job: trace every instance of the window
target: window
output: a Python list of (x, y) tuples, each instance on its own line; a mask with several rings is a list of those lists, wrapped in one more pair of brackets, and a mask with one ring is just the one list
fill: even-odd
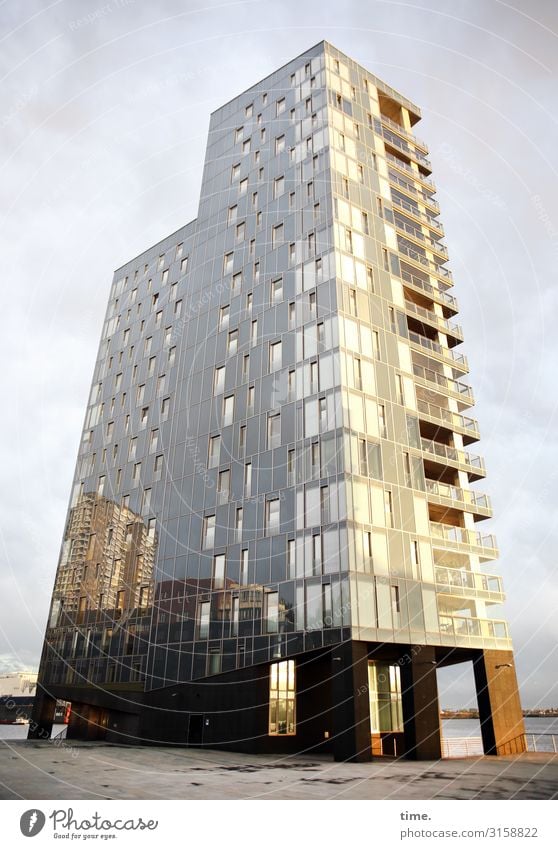
[(231, 171), (231, 182), (239, 178), (240, 174), (240, 163), (235, 163), (237, 164), (233, 164)]
[(265, 506), (265, 529), (267, 535), (273, 535), (279, 533), (280, 525), (280, 503), (279, 498), (274, 498), (266, 501)]
[(238, 209), (237, 205), (233, 205), (235, 206), (230, 207), (228, 211), (228, 223), (229, 225), (235, 223), (237, 219), (237, 215)]
[(289, 265), (290, 263), (292, 265), (296, 263), (296, 244), (292, 242), (289, 246)]
[(247, 380), (249, 373), (249, 354), (245, 354), (243, 357), (242, 364), (242, 376), (243, 380)]
[(274, 180), (274, 198), (277, 198), (283, 195), (285, 190), (285, 180), (284, 176), (280, 176)]
[(279, 629), (279, 594), (276, 592), (266, 592), (264, 595), (264, 631), (268, 633), (277, 633)]
[(404, 405), (404, 391), (402, 375), (397, 373), (396, 376), (396, 386), (397, 402), (402, 405)]
[(256, 283), (259, 281), (260, 273), (260, 265), (259, 261), (258, 261), (254, 263), (254, 283)]
[(248, 498), (251, 494), (252, 467), (252, 463), (246, 463), (244, 471), (244, 495)]
[(272, 249), (276, 248), (278, 245), (282, 244), (284, 236), (284, 228), (282, 223), (272, 227)]
[(217, 494), (219, 503), (225, 503), (229, 500), (230, 494), (230, 470), (224, 470), (219, 473), (218, 478)]
[[(249, 153), (251, 148), (251, 139), (248, 139), (243, 142), (242, 149), (242, 153), (245, 154)], [(260, 155), (257, 151), (256, 156)]]
[(281, 368), (282, 362), (282, 342), (278, 341), (270, 344), (269, 351), (269, 368), (270, 372), (276, 371), (276, 370)]
[(149, 411), (149, 407), (143, 407), (140, 414), (140, 429), (141, 429), (145, 428), (147, 424)]
[(285, 149), (285, 135), (280, 135), (282, 136), (277, 137), (275, 141), (275, 154), (277, 155), (284, 151)]
[(282, 98), (276, 101), (276, 116), (278, 116), (284, 112), (286, 107), (286, 102), (285, 98)]
[(251, 103), (245, 107), (245, 116), (249, 118), (250, 117), (252, 117), (253, 113), (253, 104)]
[(271, 281), (271, 304), (277, 303), (282, 301), (283, 297), (282, 278), (280, 278)]
[(239, 430), (239, 452), (242, 456), (244, 454), (246, 445), (246, 425), (242, 425)]
[(219, 317), (219, 330), (226, 329), (228, 327), (230, 314), (230, 309), (229, 304), (220, 308)]
[(244, 508), (240, 507), (236, 509), (235, 524), (235, 528), (237, 536), (237, 539), (240, 539), (242, 535), (243, 519), (243, 509)]
[(354, 387), (362, 392), (363, 387), (362, 378), (362, 371), (361, 360), (357, 357), (353, 357), (353, 377)]
[(198, 610), (198, 639), (207, 639), (209, 635), (210, 615), (210, 602), (200, 602)]
[(249, 563), (248, 556), (248, 549), (244, 549), (241, 553), (240, 574), (240, 585), (248, 585), (248, 567)]
[(160, 480), (162, 474), (163, 462), (163, 455), (159, 455), (155, 457), (154, 466), (154, 480)]
[(321, 431), (326, 430), (327, 428), (327, 406), (325, 397), (318, 399), (318, 410), (319, 426)]
[(378, 405), (379, 432), (382, 438), (387, 438), (387, 431), (385, 411), (385, 405)]
[(248, 188), (248, 178), (245, 178), (239, 182), (239, 194), (242, 194), (241, 195), (246, 193)]
[(247, 411), (249, 415), (253, 415), (254, 411), (255, 399), (255, 386), (249, 386), (247, 394)]
[(288, 373), (288, 383), (287, 385), (288, 399), (291, 400), (295, 397), (296, 391), (296, 375), (295, 370), (290, 370)]
[(233, 268), (233, 263), (234, 253), (230, 252), (225, 254), (224, 258), (223, 273), (226, 274), (231, 273)]
[(214, 544), (215, 534), (215, 515), (209, 515), (203, 519), (202, 542), (202, 548), (212, 548)]
[(349, 313), (356, 317), (357, 315), (357, 299), (356, 290), (352, 289), (349, 289), (348, 293)]
[(214, 381), (213, 394), (215, 395), (219, 394), (224, 391), (225, 381), (225, 366), (215, 367), (214, 377)]
[(245, 222), (242, 222), (237, 225), (236, 230), (236, 241), (239, 242), (244, 241), (246, 232)]
[(289, 328), (293, 328), (295, 325), (296, 313), (296, 309), (295, 302), (290, 302), (288, 308), (288, 320)]
[(290, 486), (294, 485), (295, 481), (295, 449), (289, 449), (287, 456), (287, 474), (288, 478), (287, 485)]
[(385, 489), (384, 494), (384, 503), (386, 526), (389, 527), (393, 527), (392, 497), (391, 491)]
[(220, 449), (221, 439), (220, 434), (216, 436), (210, 437), (209, 441), (208, 460), (208, 468), (212, 468), (216, 467), (219, 463)]
[(181, 262), (181, 267), (180, 269), (182, 274), (186, 273), (188, 264), (188, 257), (185, 257)]
[(330, 511), (329, 488), (327, 485), (320, 487), (320, 502), (321, 524), (328, 524), (330, 521)]
[(257, 341), (258, 331), (258, 323), (257, 319), (256, 319), (252, 321), (251, 326), (251, 344), (252, 346), (256, 345)]
[(176, 301), (174, 308), (174, 313), (176, 317), (180, 317), (182, 310), (182, 301), (181, 299)]
[(273, 414), (268, 417), (267, 448), (271, 449), (279, 447), (281, 443), (280, 420), (280, 414)]
[(136, 455), (137, 445), (137, 439), (138, 438), (134, 437), (130, 439), (129, 447), (128, 460), (132, 460), (135, 459)]
[(296, 728), (295, 705), (296, 701), (295, 680), (295, 660), (286, 660), (271, 665), (270, 672), (269, 717), (269, 735), (296, 735)]
[(164, 393), (165, 388), (166, 380), (166, 375), (162, 374), (157, 378), (157, 382), (156, 389), (157, 397)]
[(315, 239), (315, 235), (313, 232), (309, 232), (307, 239), (307, 252), (309, 257), (313, 256), (315, 252), (315, 246), (316, 244)]
[(318, 362), (313, 360), (310, 364), (310, 393), (312, 394), (317, 392), (319, 387), (318, 368)]
[(226, 559), (224, 554), (220, 554), (215, 556), (213, 560), (213, 589), (220, 589), (224, 587), (225, 583), (225, 571)]
[(163, 270), (162, 279), (162, 284), (165, 285), (168, 281), (169, 270), (167, 268), (164, 272)]
[(379, 332), (373, 329), (372, 334), (372, 341), (373, 355), (375, 359), (381, 359), (380, 353), (380, 349)]
[(161, 406), (161, 419), (165, 421), (168, 417), (170, 408), (170, 397), (165, 397), (167, 398), (162, 399)]
[(235, 355), (238, 349), (238, 330), (231, 330), (228, 335), (228, 344), (227, 346), (229, 355)]
[(258, 192), (253, 192), (252, 197), (252, 207), (255, 211), (258, 207)]
[(240, 292), (242, 284), (242, 272), (240, 271), (232, 275), (232, 281), (231, 290), (233, 295), (237, 295)]
[(232, 424), (234, 412), (234, 395), (231, 395), (224, 398), (223, 403), (223, 426), (226, 426)]

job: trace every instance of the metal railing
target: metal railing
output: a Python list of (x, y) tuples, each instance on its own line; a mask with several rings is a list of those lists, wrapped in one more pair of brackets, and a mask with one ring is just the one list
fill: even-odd
[(450, 461), (469, 466), (478, 470), (484, 470), (484, 460), (480, 456), (471, 454), (463, 450), (433, 440), (421, 439), (421, 448), (424, 452), (438, 456)]
[(405, 281), (421, 289), (433, 297), (442, 301), (456, 311), (458, 311), (457, 302), (456, 298), (443, 289), (438, 286), (433, 286), (430, 282), (426, 281), (403, 268), (401, 270), (401, 278)]
[(418, 305), (405, 299), (405, 309), (410, 312), (425, 319), (430, 322), (443, 328), (448, 334), (459, 338), (463, 338), (463, 332), (461, 326), (448, 320), (432, 311)]
[(452, 427), (457, 427), (476, 434), (479, 434), (478, 422), (474, 419), (460, 414), (418, 398), (417, 401), (417, 410), (428, 416), (445, 422)]
[(440, 630), (442, 634), (465, 637), (492, 638), (492, 639), (509, 640), (509, 635), (507, 622), (503, 620), (488, 619), (460, 616), (455, 616), (447, 614), (439, 614)]
[[(415, 145), (415, 138), (410, 133), (410, 139), (402, 138), (398, 135), (382, 125), (377, 119), (374, 119), (374, 131), (390, 144), (399, 149), (407, 155), (412, 158), (420, 165), (430, 172), (432, 171), (431, 163), (428, 159)], [(396, 125), (398, 131), (401, 130), (404, 134), (406, 132)]]
[(447, 258), (449, 257), (448, 251), (445, 245), (427, 236), (420, 230), (400, 220), (395, 219), (394, 222), (396, 228), (405, 232), (415, 239), (424, 243), (432, 250), (437, 252)]
[(420, 211), (417, 206), (409, 201), (400, 198), (396, 195), (392, 195), (392, 203), (419, 219), (428, 226), (438, 230), (442, 234), (445, 232), (442, 224), (439, 220), (428, 214)]
[(432, 370), (415, 363), (413, 363), (413, 372), (415, 376), (441, 387), (460, 396), (460, 398), (466, 398), (473, 405), (473, 393), (471, 387), (460, 381), (454, 380)]
[[(523, 751), (545, 753), (558, 753), (558, 735), (550, 733), (535, 734), (531, 733), (525, 733), (510, 741), (510, 754)], [(469, 737), (441, 737), (442, 758), (456, 758), (472, 756), (480, 756), (484, 755), (482, 737), (478, 736)], [(506, 750), (506, 744), (502, 747)]]
[(410, 341), (432, 352), (451, 360), (455, 363), (467, 369), (467, 359), (464, 354), (441, 345), (438, 343), (413, 331), (409, 331), (409, 337)]
[(433, 262), (426, 257), (416, 251), (410, 246), (405, 244), (398, 240), (398, 251), (410, 259), (427, 268), (428, 268), (430, 273), (449, 279), (453, 279), (450, 270)]
[(468, 529), (457, 526), (431, 521), (430, 524), (431, 535), (435, 538), (442, 539), (446, 542), (476, 546), (485, 549), (497, 550), (497, 543), (494, 534), (484, 535), (478, 531)]
[(387, 160), (395, 167), (399, 168), (410, 175), (415, 179), (427, 184), (434, 192), (436, 188), (434, 181), (419, 171), (415, 171), (410, 165), (388, 151), (385, 154)]
[(497, 575), (468, 571), (462, 569), (447, 567), (435, 566), (435, 581), (438, 586), (446, 591), (454, 592), (457, 590), (465, 591), (460, 594), (466, 594), (467, 591), (471, 590), (478, 592), (492, 593), (502, 595), (503, 593), (503, 585), (501, 577)]
[(415, 186), (412, 185), (388, 168), (388, 176), (390, 180), (398, 185), (410, 194), (420, 198), (423, 203), (431, 207), (436, 213), (440, 213), (440, 207), (437, 201), (434, 200), (427, 192), (421, 191)]
[(425, 153), (428, 152), (428, 148), (426, 144), (412, 133), (402, 126), (382, 113), (380, 116), (381, 122), (387, 126), (392, 128), (409, 140), (423, 149)]
[(426, 490), (432, 494), (442, 498), (446, 498), (476, 507), (483, 510), (491, 511), (491, 503), (488, 495), (471, 490), (467, 490), (437, 481), (426, 479)]

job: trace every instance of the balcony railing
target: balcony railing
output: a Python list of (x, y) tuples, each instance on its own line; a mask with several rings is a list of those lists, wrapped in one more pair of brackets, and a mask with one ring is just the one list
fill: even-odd
[(381, 122), (388, 127), (392, 128), (414, 144), (415, 144), (422, 148), (425, 153), (429, 152), (426, 144), (411, 132), (407, 130), (399, 124), (383, 114), (380, 115)]
[(465, 355), (453, 349), (448, 348), (413, 331), (409, 331), (409, 337), (410, 341), (426, 349), (443, 357), (451, 360), (465, 370), (469, 367)]
[(388, 169), (388, 175), (390, 180), (398, 185), (410, 194), (419, 198), (421, 202), (429, 206), (438, 213), (440, 212), (440, 206), (427, 192), (421, 191), (419, 189), (400, 177), (391, 170)]
[(432, 536), (438, 539), (442, 539), (449, 543), (462, 544), (474, 546), (495, 551), (497, 550), (497, 543), (494, 535), (484, 535), (477, 531), (451, 525), (430, 521), (430, 528)]
[(398, 241), (398, 251), (429, 270), (430, 273), (452, 280), (453, 278), (451, 272), (446, 268), (433, 262), (415, 250), (410, 246)]
[(509, 641), (509, 635), (507, 622), (503, 620), (483, 619), (478, 618), (453, 616), (441, 614), (439, 617), (440, 626), (440, 630), (443, 634), (464, 637), (468, 637), (489, 638)]
[(394, 224), (396, 228), (403, 231), (419, 241), (423, 242), (427, 247), (443, 256), (447, 259), (449, 257), (447, 247), (439, 242), (425, 235), (422, 231), (399, 220), (395, 219)]
[[(415, 140), (412, 134), (406, 134), (404, 130), (397, 125), (393, 125), (397, 128), (397, 132), (401, 131), (407, 138), (402, 138), (398, 135), (382, 125), (377, 119), (374, 119), (374, 131), (386, 141), (399, 149), (409, 156), (413, 158), (428, 171), (432, 172), (431, 164), (427, 157), (415, 146)], [(409, 136), (409, 141), (406, 140)]]
[(436, 188), (434, 181), (420, 172), (414, 170), (411, 166), (388, 151), (385, 154), (387, 160), (394, 166), (402, 170), (413, 178), (428, 185), (435, 192)]
[(471, 490), (467, 490), (437, 481), (426, 479), (426, 488), (428, 492), (441, 498), (445, 498), (453, 501), (457, 501), (487, 512), (491, 511), (491, 502), (488, 495)]
[(440, 373), (417, 364), (413, 363), (413, 372), (415, 376), (441, 387), (447, 391), (457, 394), (462, 399), (466, 399), (471, 405), (474, 403), (473, 394), (471, 387), (464, 383), (447, 377)]
[(484, 471), (484, 462), (481, 456), (471, 454), (460, 449), (430, 440), (421, 439), (421, 447), (424, 452), (432, 454), (450, 461), (469, 466), (477, 470)]
[(437, 585), (445, 591), (459, 591), (459, 595), (466, 595), (468, 591), (498, 594), (503, 595), (503, 585), (501, 577), (497, 575), (467, 571), (454, 568), (435, 566), (435, 580)]
[(447, 335), (457, 338), (463, 338), (463, 332), (461, 326), (448, 320), (432, 311), (418, 305), (406, 299), (405, 306), (406, 311), (414, 314), (424, 319), (432, 324), (439, 326)]
[(441, 420), (448, 424), (451, 428), (457, 428), (465, 430), (469, 433), (475, 434), (479, 434), (478, 422), (475, 419), (468, 417), (431, 403), (419, 398), (417, 401), (417, 410), (432, 418)]
[(434, 286), (429, 282), (423, 280), (405, 269), (401, 269), (401, 276), (403, 280), (421, 289), (433, 297), (438, 299), (449, 306), (457, 312), (458, 310), (457, 302), (456, 298), (441, 288)]
[(392, 203), (409, 213), (427, 225), (439, 231), (443, 236), (444, 230), (442, 223), (439, 220), (428, 214), (423, 213), (411, 202), (392, 195)]

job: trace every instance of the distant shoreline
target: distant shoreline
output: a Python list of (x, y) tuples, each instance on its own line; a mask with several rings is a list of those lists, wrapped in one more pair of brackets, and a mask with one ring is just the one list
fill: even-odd
[[(478, 719), (479, 715), (478, 710), (473, 709), (469, 710), (451, 710), (445, 709), (440, 712), (440, 717), (443, 719)], [(523, 717), (538, 718), (554, 718), (558, 717), (558, 708), (554, 708), (550, 709), (526, 709), (522, 711)]]

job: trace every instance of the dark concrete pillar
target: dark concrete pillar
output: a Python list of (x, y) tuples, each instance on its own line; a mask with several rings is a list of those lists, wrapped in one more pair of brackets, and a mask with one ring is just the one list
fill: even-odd
[(28, 739), (46, 739), (50, 738), (55, 717), (56, 699), (50, 695), (39, 683), (36, 690), (28, 733)]
[(367, 643), (349, 641), (332, 649), (331, 684), (332, 708), (331, 712), (333, 725), (332, 746), (335, 760), (359, 762), (371, 760), (371, 744), (368, 685), (368, 658)]
[(505, 755), (526, 751), (525, 730), (512, 651), (483, 650), (473, 659), (473, 664), (484, 752), (487, 755)]
[(401, 665), (401, 678), (405, 758), (413, 760), (436, 760), (441, 758), (441, 739), (438, 694), (436, 672), (435, 651), (434, 647), (418, 646), (410, 646), (408, 655), (411, 660)]

